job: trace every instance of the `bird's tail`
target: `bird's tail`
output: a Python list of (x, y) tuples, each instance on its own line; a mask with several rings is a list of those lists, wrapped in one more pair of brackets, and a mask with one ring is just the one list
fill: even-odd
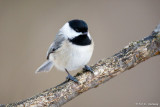
[(35, 73), (44, 72), (49, 72), (52, 68), (54, 64), (53, 61), (49, 60), (48, 60), (42, 64), (35, 72)]

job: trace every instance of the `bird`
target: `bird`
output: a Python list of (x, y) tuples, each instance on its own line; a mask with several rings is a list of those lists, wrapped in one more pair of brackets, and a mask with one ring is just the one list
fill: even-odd
[(87, 64), (90, 60), (94, 49), (94, 43), (89, 32), (87, 23), (83, 20), (78, 19), (74, 19), (65, 23), (59, 31), (55, 37), (54, 41), (53, 42), (50, 46), (47, 52), (47, 54), (46, 61), (34, 72), (36, 73), (43, 72), (47, 72), (51, 71), (52, 67), (55, 66), (58, 70), (63, 71), (67, 71), (65, 72), (69, 75), (66, 78), (66, 79), (71, 80), (75, 82), (78, 82), (77, 78), (72, 76), (69, 72), (72, 71), (76, 70), (82, 67), (86, 71), (90, 71), (91, 73), (95, 73), (94, 72), (91, 67), (87, 66)]

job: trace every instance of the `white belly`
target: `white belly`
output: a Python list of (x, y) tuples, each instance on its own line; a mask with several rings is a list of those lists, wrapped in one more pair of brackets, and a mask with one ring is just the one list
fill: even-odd
[(52, 54), (53, 58), (54, 64), (56, 67), (57, 68), (63, 71), (66, 69), (69, 71), (72, 71), (84, 66), (85, 65), (88, 63), (92, 55), (93, 49), (93, 43), (92, 45), (84, 46), (80, 46), (74, 45), (68, 42), (67, 41), (65, 46), (64, 44), (63, 47), (57, 50), (56, 53), (54, 53)]

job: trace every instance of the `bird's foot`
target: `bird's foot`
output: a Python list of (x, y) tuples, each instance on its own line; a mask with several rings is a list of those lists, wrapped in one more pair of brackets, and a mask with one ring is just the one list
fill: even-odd
[(77, 78), (76, 78), (69, 74), (66, 78), (67, 80), (71, 80), (75, 82), (75, 83), (79, 83), (78, 82)]
[(90, 67), (86, 65), (85, 66), (83, 69), (83, 70), (88, 71), (89, 71), (94, 74), (94, 72), (91, 67)]

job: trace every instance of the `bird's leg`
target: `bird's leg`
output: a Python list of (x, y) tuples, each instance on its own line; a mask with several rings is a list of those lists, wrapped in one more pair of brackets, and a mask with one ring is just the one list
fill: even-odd
[(67, 69), (64, 70), (67, 72), (68, 76), (67, 75), (66, 79), (71, 80), (77, 83), (78, 83), (78, 80), (69, 73)]
[(91, 67), (87, 66), (86, 64), (83, 69), (83, 70), (88, 71), (89, 71), (94, 74), (94, 72)]

